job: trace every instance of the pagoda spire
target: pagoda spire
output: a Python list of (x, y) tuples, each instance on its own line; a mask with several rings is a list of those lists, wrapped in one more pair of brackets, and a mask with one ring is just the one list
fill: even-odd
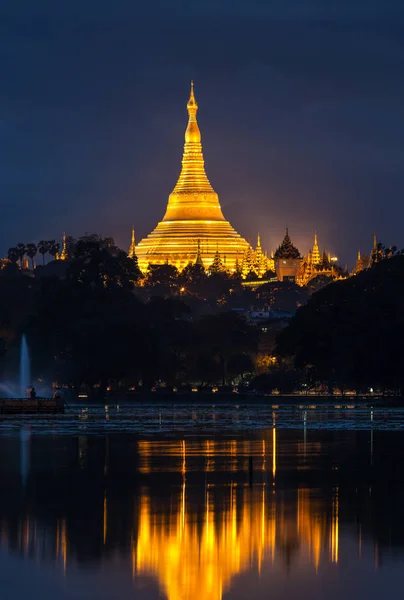
[(226, 256), (226, 266), (233, 272), (237, 254), (243, 255), (248, 246), (246, 240), (239, 235), (225, 218), (222, 211), (218, 195), (212, 187), (206, 174), (201, 139), (201, 133), (197, 121), (198, 107), (193, 82), (191, 87), (187, 100), (187, 123), (183, 151), (181, 171), (174, 189), (169, 196), (165, 214), (154, 230), (136, 245), (136, 254), (141, 272), (147, 272), (149, 264), (164, 264), (166, 260), (181, 270), (190, 263), (195, 261), (196, 241), (200, 239), (205, 266), (209, 267), (214, 258), (215, 250), (212, 245), (218, 241), (222, 257)]
[(188, 118), (188, 122), (185, 134), (185, 142), (182, 163), (182, 169), (176, 185), (173, 192), (206, 192), (215, 193), (208, 179), (205, 171), (201, 140), (201, 135), (196, 117), (198, 109), (198, 105), (195, 97), (193, 80), (191, 84), (190, 96), (187, 104)]
[(133, 259), (136, 255), (135, 235), (135, 232), (134, 225), (132, 226), (131, 239), (131, 244), (128, 253), (128, 257)]
[(313, 265), (319, 264), (321, 262), (321, 258), (318, 243), (317, 237), (317, 233), (315, 231), (314, 236), (314, 240), (312, 250), (312, 261)]
[(66, 260), (68, 257), (67, 244), (67, 240), (66, 233), (63, 233), (62, 244), (62, 250), (60, 256), (60, 260)]
[(220, 272), (224, 270), (224, 266), (219, 251), (218, 245), (217, 243), (217, 248), (214, 257), (213, 261), (209, 269), (210, 273), (216, 273)]
[(204, 266), (201, 255), (200, 240), (201, 239), (198, 239), (197, 244), (197, 254), (195, 262), (195, 265), (198, 265), (204, 268)]

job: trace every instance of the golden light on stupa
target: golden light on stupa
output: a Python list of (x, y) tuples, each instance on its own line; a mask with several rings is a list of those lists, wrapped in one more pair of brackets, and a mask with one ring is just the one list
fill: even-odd
[(198, 108), (192, 81), (190, 96), (187, 106), (188, 114), (188, 123), (185, 133), (185, 140), (181, 172), (173, 191), (169, 197), (165, 215), (162, 220), (153, 231), (136, 246), (139, 268), (146, 273), (149, 264), (155, 265), (169, 263), (181, 269), (190, 263), (195, 263), (199, 255), (205, 268), (209, 268), (218, 252), (227, 270), (234, 271), (237, 260), (240, 264), (249, 245), (234, 229), (223, 215), (218, 196), (206, 175), (201, 140), (201, 135), (196, 116)]

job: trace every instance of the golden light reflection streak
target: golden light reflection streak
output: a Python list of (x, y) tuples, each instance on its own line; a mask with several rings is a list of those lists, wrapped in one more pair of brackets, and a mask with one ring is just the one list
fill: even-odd
[(258, 574), (260, 577), (261, 571), (261, 566), (263, 558), (263, 551), (265, 547), (265, 536), (266, 514), (266, 510), (265, 493), (266, 487), (264, 482), (262, 490), (261, 509), (261, 544), (258, 551)]
[(185, 440), (182, 440), (182, 455), (183, 459), (182, 466), (182, 473), (184, 477), (186, 473), (186, 444)]
[[(212, 457), (212, 450), (211, 445), (215, 443), (210, 440), (206, 440), (206, 456), (207, 460), (206, 467), (206, 471), (209, 472), (214, 470), (214, 462), (211, 457)], [(214, 446), (213, 449), (214, 451)]]
[(334, 491), (332, 506), (332, 512), (331, 535), (331, 559), (333, 563), (338, 563), (339, 557), (339, 491), (337, 487)]
[(185, 518), (186, 496), (186, 443), (184, 439), (182, 442), (182, 451), (183, 457), (182, 470), (183, 480), (181, 494), (181, 537), (185, 527)]
[(67, 534), (66, 519), (62, 519), (61, 535), (62, 555), (63, 565), (63, 569), (64, 575), (66, 575), (67, 557)]
[(272, 436), (273, 450), (272, 469), (272, 473), (274, 481), (275, 483), (276, 469), (276, 459), (277, 461), (276, 452), (276, 425), (275, 421), (276, 417), (275, 412), (273, 412), (273, 425)]
[(266, 472), (266, 442), (264, 438), (262, 441), (262, 471)]

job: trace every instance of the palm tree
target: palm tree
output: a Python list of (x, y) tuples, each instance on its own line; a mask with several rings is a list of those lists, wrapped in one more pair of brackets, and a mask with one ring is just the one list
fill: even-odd
[(8, 251), (8, 259), (13, 263), (17, 263), (19, 256), (18, 248), (16, 247), (10, 247)]
[(48, 243), (48, 253), (55, 258), (58, 253), (60, 249), (60, 243), (55, 241), (56, 240), (50, 240)]
[(27, 256), (31, 259), (32, 270), (34, 270), (34, 258), (36, 255), (38, 250), (36, 245), (33, 243), (28, 243), (26, 247), (26, 252)]
[(23, 266), (23, 260), (24, 256), (26, 253), (26, 245), (22, 243), (18, 243), (16, 247), (18, 254), (18, 255), (20, 262), (20, 267), (22, 270)]
[(45, 258), (44, 260), (45, 255), (48, 251), (49, 246), (49, 242), (42, 240), (41, 240), (38, 245), (38, 249), (37, 247), (39, 253), (42, 254), (43, 260), (43, 267), (45, 264)]

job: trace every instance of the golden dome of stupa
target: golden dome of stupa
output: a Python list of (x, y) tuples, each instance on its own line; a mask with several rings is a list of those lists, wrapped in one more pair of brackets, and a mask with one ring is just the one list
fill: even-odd
[(168, 263), (181, 269), (191, 262), (196, 262), (199, 247), (204, 267), (208, 269), (218, 251), (227, 270), (234, 271), (236, 261), (241, 262), (245, 251), (250, 245), (233, 228), (223, 215), (217, 194), (211, 186), (205, 171), (200, 132), (196, 117), (198, 106), (195, 98), (193, 82), (191, 82), (191, 91), (187, 107), (189, 118), (186, 130), (181, 172), (176, 185), (169, 197), (166, 212), (163, 219), (152, 232), (135, 247), (140, 269), (146, 273), (149, 263), (154, 265)]

